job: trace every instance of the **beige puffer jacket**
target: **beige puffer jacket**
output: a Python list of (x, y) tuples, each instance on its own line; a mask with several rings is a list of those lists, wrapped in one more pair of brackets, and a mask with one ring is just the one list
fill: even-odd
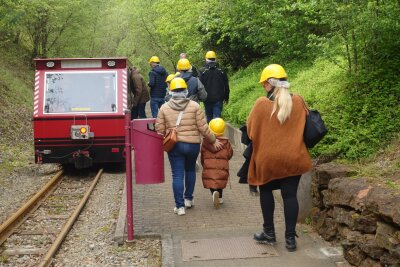
[(155, 126), (157, 132), (163, 135), (165, 135), (167, 129), (174, 128), (179, 115), (180, 111), (184, 111), (180, 124), (177, 131), (177, 142), (196, 143), (201, 143), (201, 135), (207, 138), (210, 143), (214, 143), (216, 139), (214, 134), (210, 132), (203, 112), (198, 103), (187, 98), (171, 98), (169, 101), (162, 105), (158, 113)]

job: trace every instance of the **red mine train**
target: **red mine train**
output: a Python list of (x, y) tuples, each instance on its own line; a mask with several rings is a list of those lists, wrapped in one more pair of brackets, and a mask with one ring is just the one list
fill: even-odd
[(83, 168), (88, 167), (95, 163), (124, 163), (125, 128), (124, 123), (124, 117), (125, 111), (128, 107), (128, 63), (126, 58), (55, 58), (51, 59), (35, 59), (35, 79), (33, 120), (35, 159), (35, 163), (51, 163), (74, 164), (76, 168)]

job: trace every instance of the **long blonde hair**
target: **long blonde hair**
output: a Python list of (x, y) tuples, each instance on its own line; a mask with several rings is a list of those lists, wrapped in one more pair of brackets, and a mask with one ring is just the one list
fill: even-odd
[(278, 108), (277, 119), (279, 120), (280, 124), (282, 124), (289, 118), (292, 111), (293, 101), (292, 103), (292, 98), (289, 92), (290, 83), (284, 80), (274, 79), (276, 78), (270, 78), (269, 80), (268, 78), (268, 83), (275, 87), (273, 94), (274, 98), (274, 104), (271, 116), (271, 118)]

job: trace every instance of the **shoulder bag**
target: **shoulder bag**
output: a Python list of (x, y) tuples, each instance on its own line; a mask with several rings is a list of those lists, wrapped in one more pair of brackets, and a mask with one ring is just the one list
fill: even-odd
[(183, 111), (182, 110), (179, 114), (175, 127), (168, 130), (164, 137), (163, 144), (164, 151), (169, 152), (172, 150), (177, 142), (177, 129), (180, 123), (183, 113)]
[(304, 107), (305, 108), (307, 113), (306, 118), (306, 120), (303, 137), (304, 135), (304, 142), (307, 148), (313, 148), (316, 144), (320, 142), (325, 135), (326, 135), (328, 131), (319, 112), (316, 110), (310, 110), (307, 106), (303, 98), (301, 97), (303, 101)]

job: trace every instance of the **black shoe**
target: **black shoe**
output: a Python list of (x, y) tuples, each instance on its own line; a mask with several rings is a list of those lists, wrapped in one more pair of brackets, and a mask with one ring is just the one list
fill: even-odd
[(297, 247), (295, 237), (298, 237), (297, 234), (293, 234), (295, 235), (292, 235), (285, 237), (286, 245), (286, 247), (289, 252), (293, 252), (297, 250)]
[(275, 234), (273, 231), (266, 233), (263, 231), (264, 232), (254, 234), (254, 240), (255, 240), (260, 243), (269, 244), (273, 245), (274, 244), (276, 243), (276, 239)]

